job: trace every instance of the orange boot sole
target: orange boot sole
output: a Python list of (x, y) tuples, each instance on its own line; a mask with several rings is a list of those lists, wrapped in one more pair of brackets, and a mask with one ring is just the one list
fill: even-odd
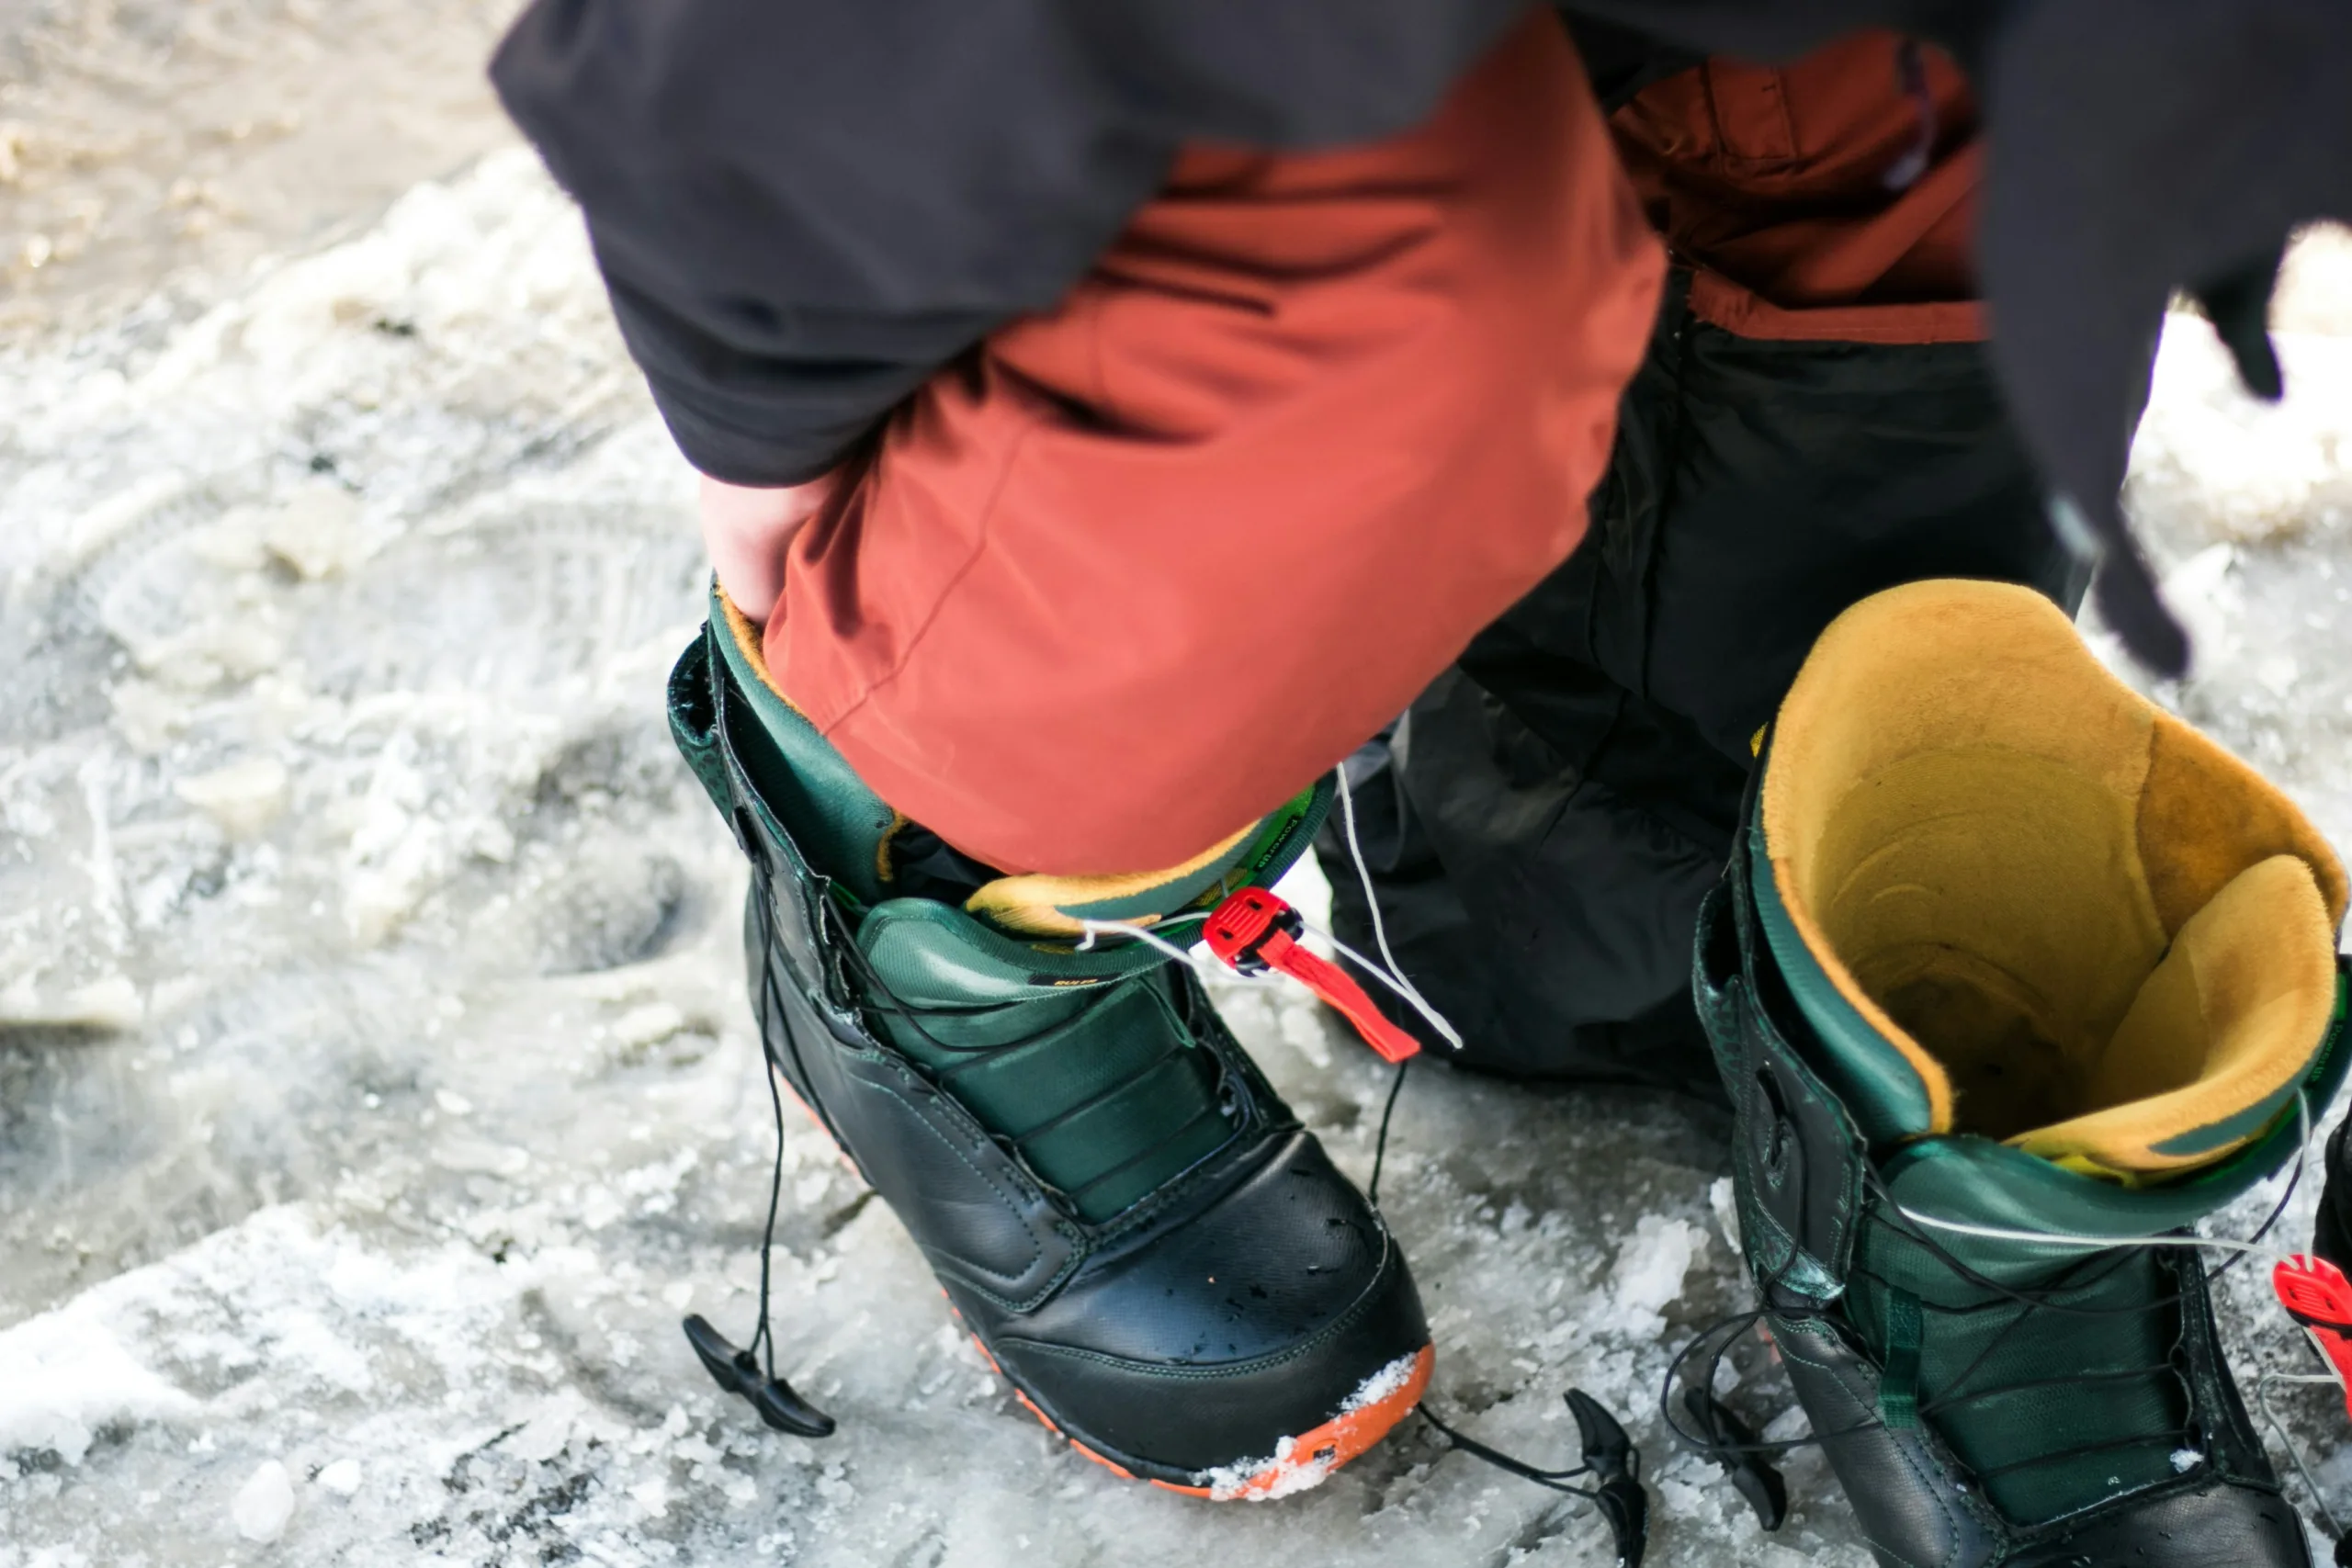
[[(1411, 1371), (1398, 1387), (1302, 1434), (1279, 1439), (1273, 1456), (1233, 1468), (1230, 1479), (1222, 1477), (1212, 1485), (1185, 1485), (1153, 1478), (1148, 1483), (1162, 1490), (1218, 1502), (1269, 1500), (1312, 1488), (1378, 1443), (1417, 1406), (1431, 1375), (1434, 1346), (1423, 1346), (1416, 1355)], [(1015, 1385), (1014, 1396), (1037, 1421), (1085, 1458), (1125, 1480), (1138, 1480), (1134, 1472), (1064, 1431), (1047, 1413)], [(976, 1333), (970, 1340), (992, 1370), (1012, 1382)]]

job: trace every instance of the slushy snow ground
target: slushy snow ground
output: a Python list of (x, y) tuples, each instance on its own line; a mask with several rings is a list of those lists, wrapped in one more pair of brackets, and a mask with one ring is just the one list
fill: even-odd
[[(771, 1137), (736, 947), (742, 867), (662, 731), (661, 683), (701, 604), (690, 487), (611, 331), (574, 218), (527, 155), (510, 151), (406, 197), (354, 240), (267, 269), (216, 307), (0, 354), (0, 1568), (186, 1562), (1018, 1565), (1257, 1563), (1601, 1564), (1613, 1553), (1587, 1507), (1449, 1453), (1418, 1423), (1314, 1492), (1262, 1506), (1213, 1506), (1116, 1481), (1042, 1431), (950, 1324), (915, 1249), (812, 1129), (789, 1122), (775, 1316), (786, 1373), (842, 1422), (829, 1442), (781, 1438), (709, 1386), (677, 1329), (688, 1310), (748, 1334)], [(1576, 1457), (1562, 1391), (1580, 1385), (1621, 1415), (1645, 1450), (1656, 1563), (1867, 1563), (1822, 1461), (1793, 1456), (1790, 1519), (1768, 1538), (1714, 1468), (1678, 1450), (1657, 1422), (1656, 1390), (1673, 1348), (1746, 1300), (1725, 1214), (1722, 1119), (1641, 1094), (1524, 1090), (1430, 1069), (1405, 1089), (1384, 1192), (1430, 1303), (1440, 1348), (1430, 1401), (1472, 1434), (1546, 1464)], [(2351, 845), (2352, 337), (2288, 333), (2289, 405), (2261, 412), (2233, 391), (2208, 330), (2184, 317), (2169, 332), (2133, 497), (2201, 644), (2199, 675), (2160, 694), (2268, 770)], [(1366, 1176), (1386, 1071), (1302, 994), (1234, 986), (1219, 993), (1237, 1031), (1345, 1168)], [(2300, 1348), (2249, 1268), (2229, 1279), (2221, 1306), (2241, 1369), (2299, 1362)], [(2282, 1396), (2334, 1495), (2352, 1502), (2352, 1435), (2330, 1393)], [(1727, 1396), (1778, 1436), (1797, 1427), (1770, 1367), (1750, 1365)], [(2311, 265), (2303, 299), (2352, 299), (2352, 274)], [(2308, 1235), (2309, 1188), (2281, 1234)]]

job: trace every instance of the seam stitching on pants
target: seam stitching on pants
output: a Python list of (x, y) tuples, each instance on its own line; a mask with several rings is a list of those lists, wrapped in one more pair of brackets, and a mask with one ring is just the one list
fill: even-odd
[(900, 652), (886, 671), (864, 684), (858, 694), (820, 731), (829, 739), (866, 705), (877, 689), (896, 679), (903, 671), (957, 589), (989, 549), (989, 525), (1021, 453), (1036, 426), (1033, 424), (1023, 427), (1005, 457), (1004, 464), (976, 524), (978, 537), (970, 553), (941, 590)]

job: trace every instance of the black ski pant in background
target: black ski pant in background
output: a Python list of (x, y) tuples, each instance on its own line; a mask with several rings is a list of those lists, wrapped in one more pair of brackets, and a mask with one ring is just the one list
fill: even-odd
[[(2075, 610), (2085, 582), (2046, 524), (2038, 489), (1979, 345), (1829, 343), (1746, 339), (1691, 317), (1678, 276), (1644, 367), (1625, 395), (1611, 470), (1591, 501), (1592, 531), (1568, 561), (1478, 637), (1385, 735), (1349, 761), (1360, 840), (1398, 965), (1465, 1036), (1462, 1065), (1521, 1077), (1651, 1084), (1716, 1099), (1721, 1094), (1688, 990), (1697, 906), (1724, 866), (1758, 736), (1822, 628), (1851, 603), (1900, 582), (1939, 577), (1996, 579), (2032, 586)], [(1371, 951), (1366, 905), (1335, 815), (1318, 845), (1343, 941)]]

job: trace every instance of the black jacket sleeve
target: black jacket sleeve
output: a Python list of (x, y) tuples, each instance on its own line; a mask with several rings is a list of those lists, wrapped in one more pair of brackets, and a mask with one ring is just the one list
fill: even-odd
[(1159, 186), (1179, 145), (1193, 139), (1292, 148), (1361, 140), (1413, 125), (1522, 8), (1525, 0), (536, 0), (501, 47), (491, 73), (508, 109), (582, 207), (625, 335), (682, 450), (704, 472), (739, 484), (786, 485), (820, 474), (922, 379), (1007, 319), (1057, 301)]

